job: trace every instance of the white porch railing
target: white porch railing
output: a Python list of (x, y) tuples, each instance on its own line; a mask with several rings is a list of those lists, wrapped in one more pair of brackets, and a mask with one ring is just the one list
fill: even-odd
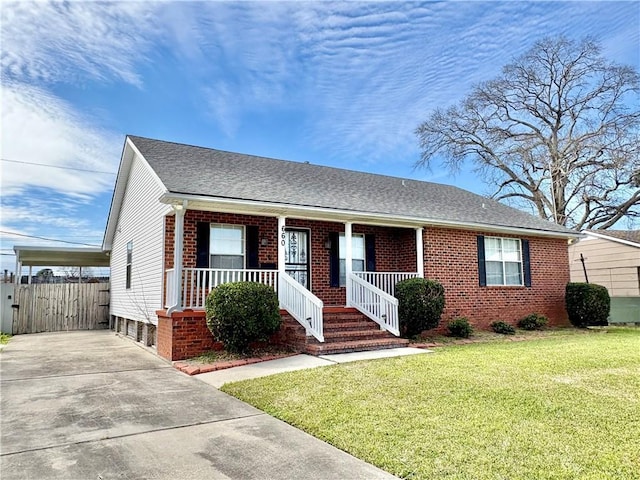
[[(243, 281), (250, 282), (256, 282), (270, 286), (277, 291), (278, 287), (278, 274), (277, 270), (240, 269), (219, 269), (183, 268), (181, 291), (181, 308), (204, 309), (207, 296), (211, 290), (219, 285), (226, 283)], [(167, 298), (174, 298), (168, 295), (172, 287), (169, 279), (169, 271), (175, 283), (175, 275), (172, 270), (167, 270)]]
[(304, 326), (308, 335), (313, 335), (319, 342), (324, 342), (323, 329), (323, 302), (288, 274), (284, 273), (279, 276), (279, 284), (278, 295), (281, 307), (287, 310), (300, 324)]
[(397, 336), (400, 335), (399, 329), (398, 312), (398, 300), (394, 297), (352, 272), (347, 278), (348, 286), (347, 290), (348, 294), (347, 303), (361, 312), (376, 322), (384, 329)]
[(165, 308), (171, 306), (171, 299), (175, 298), (176, 289), (179, 288), (177, 285), (175, 272), (174, 269), (167, 269), (165, 272), (165, 300), (164, 304)]
[(420, 275), (416, 272), (353, 272), (356, 276), (373, 285), (379, 289), (392, 296), (395, 296), (395, 287), (398, 282), (406, 279), (418, 277)]

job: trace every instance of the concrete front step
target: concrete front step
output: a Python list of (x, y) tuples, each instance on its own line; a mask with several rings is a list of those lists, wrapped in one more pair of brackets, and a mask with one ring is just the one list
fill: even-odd
[(346, 353), (373, 350), (406, 347), (409, 343), (408, 339), (394, 338), (359, 340), (340, 342), (329, 342), (313, 344), (308, 344), (306, 347), (307, 353), (314, 355), (319, 355), (339, 353)]

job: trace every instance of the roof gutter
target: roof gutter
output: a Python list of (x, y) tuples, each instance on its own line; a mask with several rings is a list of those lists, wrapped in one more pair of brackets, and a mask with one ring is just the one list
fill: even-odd
[[(160, 197), (159, 202), (170, 205), (180, 204), (184, 201), (209, 203), (216, 206), (243, 207), (247, 210), (247, 214), (266, 216), (292, 216), (299, 215), (309, 219), (326, 220), (332, 216), (334, 221), (358, 221), (356, 223), (411, 228), (427, 226), (445, 227), (459, 229), (463, 228), (504, 233), (513, 233), (558, 238), (576, 239), (584, 236), (578, 232), (567, 231), (566, 233), (516, 227), (503, 226), (470, 222), (460, 222), (399, 215), (394, 216), (392, 220), (388, 214), (354, 211), (346, 210), (258, 201), (215, 197), (167, 192)], [(271, 209), (273, 212), (264, 212), (259, 209)]]

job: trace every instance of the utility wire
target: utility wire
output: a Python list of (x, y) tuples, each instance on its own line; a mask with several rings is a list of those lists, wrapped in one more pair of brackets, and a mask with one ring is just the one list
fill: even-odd
[(60, 166), (56, 165), (39, 163), (23, 161), (1, 158), (0, 161), (21, 164), (47, 167), (54, 168), (70, 170), (86, 172), (103, 174), (112, 175), (117, 175), (113, 172), (101, 171), (89, 169), (75, 168), (77, 167)]
[(95, 247), (99, 247), (99, 245), (68, 241), (62, 240), (43, 237), (37, 236), (32, 235), (22, 234), (15, 232), (0, 230), (1, 234), (18, 236), (43, 240), (63, 243), (79, 245), (86, 246)]

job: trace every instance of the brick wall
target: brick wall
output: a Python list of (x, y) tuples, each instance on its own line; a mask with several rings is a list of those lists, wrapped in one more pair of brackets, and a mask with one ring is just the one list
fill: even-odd
[(175, 312), (169, 316), (162, 310), (156, 312), (158, 316), (157, 339), (157, 353), (162, 357), (172, 361), (181, 360), (197, 356), (207, 351), (221, 349), (223, 345), (214, 339), (206, 324), (205, 311), (193, 311)]
[[(566, 284), (569, 280), (567, 240), (529, 237), (532, 287), (480, 287), (478, 280), (477, 247), (477, 236), (483, 232), (448, 229), (425, 228), (424, 240), (425, 277), (440, 281), (445, 288), (446, 307), (443, 316), (444, 321), (460, 316), (466, 316), (479, 328), (488, 328), (489, 323), (495, 320), (501, 320), (513, 323), (523, 316), (534, 312), (546, 315), (549, 319), (551, 325), (569, 325), (564, 307), (564, 293)], [(499, 236), (518, 238), (509, 235)]]
[[(496, 319), (513, 322), (532, 311), (548, 316), (552, 325), (565, 325), (567, 320), (564, 304), (564, 288), (569, 279), (567, 240), (529, 237), (532, 279), (532, 287), (480, 287), (478, 283), (476, 236), (483, 232), (426, 227), (423, 234), (424, 244), (425, 276), (442, 282), (446, 290), (445, 321), (458, 316), (466, 316), (478, 327), (487, 329), (490, 322)], [(194, 267), (196, 260), (196, 231), (198, 222), (221, 223), (258, 226), (260, 239), (266, 238), (268, 245), (259, 247), (259, 263), (277, 263), (277, 218), (187, 210), (185, 217), (184, 267)], [(331, 287), (329, 276), (329, 250), (324, 247), (330, 233), (344, 231), (343, 223), (287, 219), (287, 227), (309, 228), (311, 232), (311, 290), (328, 306), (346, 304), (345, 287)], [(415, 230), (410, 228), (375, 227), (355, 224), (352, 233), (374, 234), (376, 239), (376, 266), (378, 271), (416, 271)], [(173, 216), (166, 216), (165, 267), (171, 269), (173, 262)]]

